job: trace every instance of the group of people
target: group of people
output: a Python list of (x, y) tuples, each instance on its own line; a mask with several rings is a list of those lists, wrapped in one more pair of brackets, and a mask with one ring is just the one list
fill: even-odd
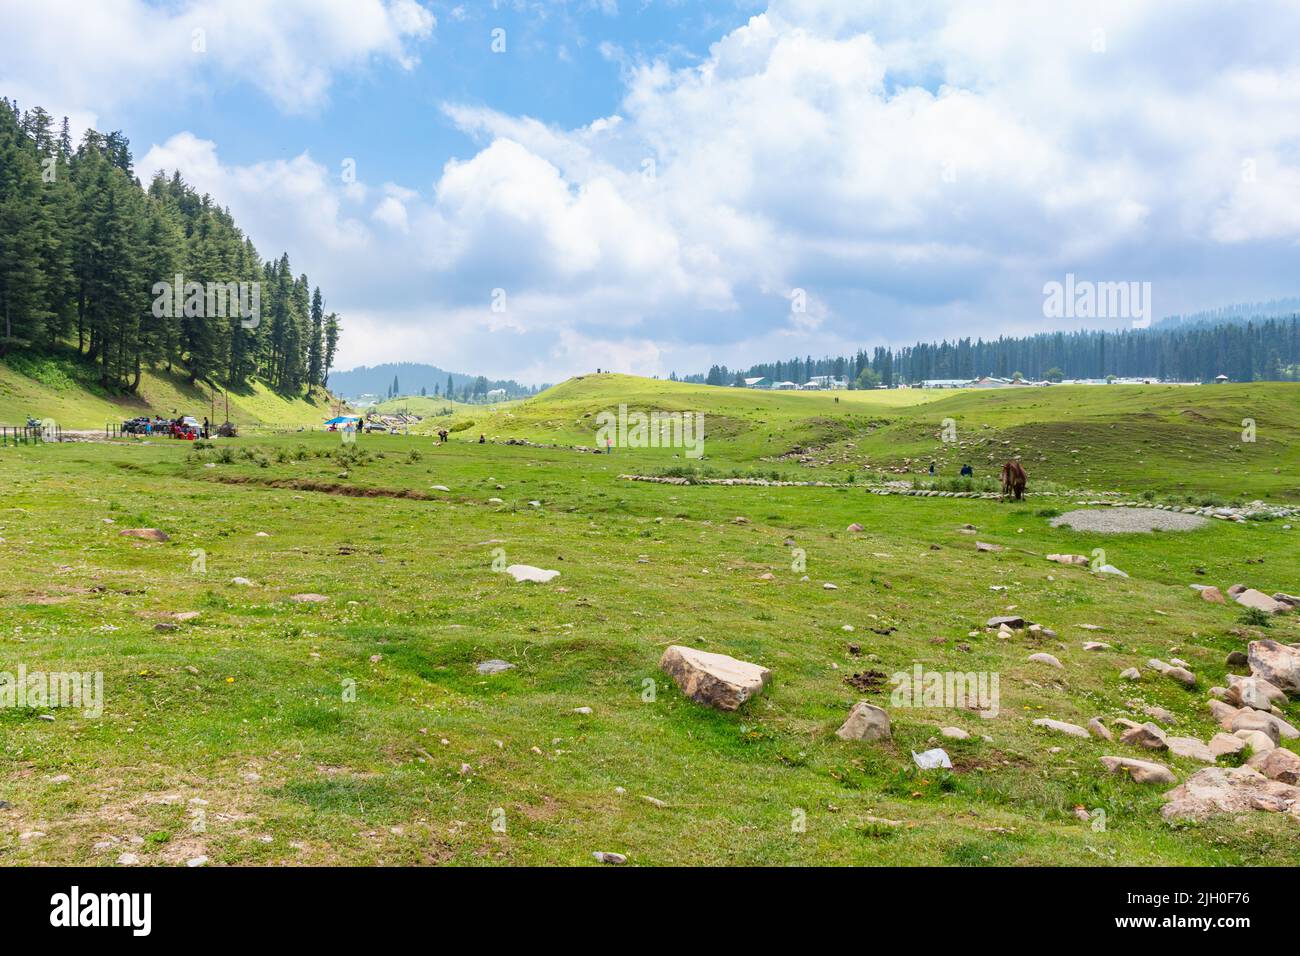
[[(974, 477), (973, 467), (968, 463), (962, 466), (960, 472), (960, 477)], [(931, 477), (935, 477), (937, 473), (936, 463), (932, 460), (929, 466), (929, 473)]]

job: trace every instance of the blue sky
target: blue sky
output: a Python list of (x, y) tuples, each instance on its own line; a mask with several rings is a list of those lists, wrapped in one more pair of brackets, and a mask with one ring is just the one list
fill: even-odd
[(266, 258), (287, 250), (345, 320), (339, 367), (406, 359), (525, 381), (553, 381), (597, 366), (654, 375), (942, 337), (1032, 333), (1072, 324), (1129, 328), (1129, 315), (1066, 324), (1043, 313), (1046, 282), (1150, 282), (1155, 316), (1296, 294), (1300, 240), (1300, 6), (1279, 0), (1232, 8), (1214, 0), (909, 0), (717, 0), (503, 0), (481, 3), (422, 0), (101, 0), (48, 0), (40, 6), (1, 0), (0, 93), (89, 125), (128, 133), (140, 175), (171, 169), (227, 205)]
[[(568, 3), (423, 3), (438, 21), (431, 36), (412, 46), (421, 60), (409, 71), (386, 59), (337, 76), (325, 103), (287, 114), (255, 87), (238, 81), (189, 98), (155, 98), (132, 104), (112, 117), (141, 145), (163, 142), (181, 128), (222, 145), (223, 161), (251, 165), (271, 155), (295, 155), (307, 149), (321, 162), (355, 158), (359, 166), (384, 179), (414, 184), (427, 191), (434, 175), (448, 159), (472, 152), (473, 140), (442, 115), (440, 104), (448, 102), (489, 106), (504, 113), (527, 116), (569, 128), (617, 111), (623, 92), (620, 74), (625, 60), (661, 59), (680, 66), (700, 61), (717, 37), (743, 24), (763, 4), (689, 1), (611, 4), (578, 0)], [(493, 29), (505, 29), (505, 54), (492, 52)]]

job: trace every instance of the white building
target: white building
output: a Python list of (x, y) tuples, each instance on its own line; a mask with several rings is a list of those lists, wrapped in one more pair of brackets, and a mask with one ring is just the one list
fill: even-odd
[(828, 375), (821, 376), (813, 376), (801, 387), (808, 390), (819, 389), (827, 390), (848, 389), (848, 382), (846, 379)]

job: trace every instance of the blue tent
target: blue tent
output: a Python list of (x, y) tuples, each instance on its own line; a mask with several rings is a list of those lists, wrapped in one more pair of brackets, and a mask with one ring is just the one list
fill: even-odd
[(345, 424), (351, 422), (357, 422), (361, 420), (359, 416), (340, 416), (327, 421), (323, 424), (332, 425)]

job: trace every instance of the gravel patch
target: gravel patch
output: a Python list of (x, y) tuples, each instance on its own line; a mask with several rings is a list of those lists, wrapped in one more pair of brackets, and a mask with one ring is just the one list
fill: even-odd
[(1184, 531), (1197, 529), (1209, 523), (1205, 518), (1194, 515), (1150, 509), (1116, 508), (1084, 509), (1071, 511), (1052, 519), (1049, 524), (1054, 527), (1067, 526), (1077, 531), (1104, 533), (1124, 533), (1160, 531)]

